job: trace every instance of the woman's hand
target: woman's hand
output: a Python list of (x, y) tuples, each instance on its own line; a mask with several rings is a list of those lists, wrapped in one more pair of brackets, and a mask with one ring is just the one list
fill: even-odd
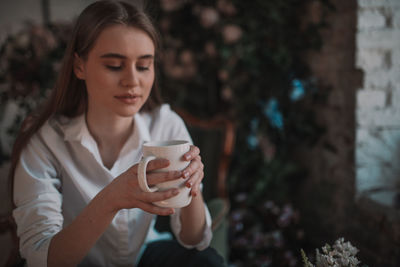
[(201, 193), (200, 190), (200, 185), (204, 176), (204, 165), (201, 160), (200, 151), (201, 150), (197, 147), (192, 145), (189, 152), (188, 152), (183, 155), (183, 159), (186, 161), (190, 161), (190, 163), (188, 167), (184, 170), (183, 171), (183, 177), (186, 178), (190, 177), (189, 178), (186, 182), (186, 186), (190, 188), (192, 188), (191, 193), (191, 195), (195, 197), (196, 196)]
[[(130, 168), (125, 172), (116, 178), (104, 189), (108, 191), (108, 195), (114, 209), (118, 210), (122, 209), (139, 208), (150, 213), (160, 215), (169, 215), (175, 212), (173, 208), (164, 208), (153, 205), (153, 202), (161, 201), (173, 197), (179, 193), (179, 189), (171, 189), (160, 192), (143, 192), (139, 186), (138, 179), (138, 163)], [(156, 159), (149, 162), (147, 166), (147, 177), (148, 185), (152, 186), (159, 183), (177, 179), (182, 179), (183, 175), (183, 171), (157, 172), (150, 172), (162, 168), (169, 166), (169, 161), (165, 159)]]

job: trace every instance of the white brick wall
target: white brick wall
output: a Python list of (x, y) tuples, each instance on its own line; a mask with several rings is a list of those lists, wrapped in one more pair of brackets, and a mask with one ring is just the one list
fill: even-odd
[(357, 121), (356, 138), (356, 171), (357, 179), (356, 184), (358, 193), (371, 189), (376, 189), (380, 187), (400, 187), (400, 141), (400, 0), (358, 0), (359, 8), (358, 13), (356, 66), (364, 71), (364, 79), (363, 86), (357, 93), (357, 106), (356, 117)]
[(386, 24), (386, 18), (382, 11), (378, 9), (373, 9), (367, 8), (369, 9), (360, 9), (358, 13), (358, 28), (361, 29), (368, 29), (366, 30), (384, 28)]

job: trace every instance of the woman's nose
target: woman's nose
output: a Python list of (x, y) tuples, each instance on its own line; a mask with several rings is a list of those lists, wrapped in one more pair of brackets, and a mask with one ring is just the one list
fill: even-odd
[(126, 68), (126, 69), (122, 78), (121, 81), (122, 86), (127, 87), (132, 87), (137, 85), (138, 83), (138, 74), (135, 68), (133, 67), (131, 68)]

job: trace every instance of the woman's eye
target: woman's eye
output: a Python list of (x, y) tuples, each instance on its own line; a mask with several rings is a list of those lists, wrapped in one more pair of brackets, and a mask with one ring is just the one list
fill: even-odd
[(110, 65), (106, 65), (107, 68), (113, 71), (117, 71), (122, 69), (122, 66), (116, 66)]
[(137, 69), (140, 71), (145, 71), (149, 70), (149, 67), (142, 66), (138, 66)]

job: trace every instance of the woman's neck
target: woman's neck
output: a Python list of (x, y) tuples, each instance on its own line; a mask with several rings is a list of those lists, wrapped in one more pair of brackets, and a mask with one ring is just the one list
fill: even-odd
[(119, 154), (125, 143), (131, 134), (133, 130), (133, 117), (109, 116), (97, 116), (88, 112), (86, 115), (86, 120), (89, 131), (95, 140), (98, 146), (99, 151), (102, 158), (103, 163), (107, 168), (111, 169), (117, 159)]

